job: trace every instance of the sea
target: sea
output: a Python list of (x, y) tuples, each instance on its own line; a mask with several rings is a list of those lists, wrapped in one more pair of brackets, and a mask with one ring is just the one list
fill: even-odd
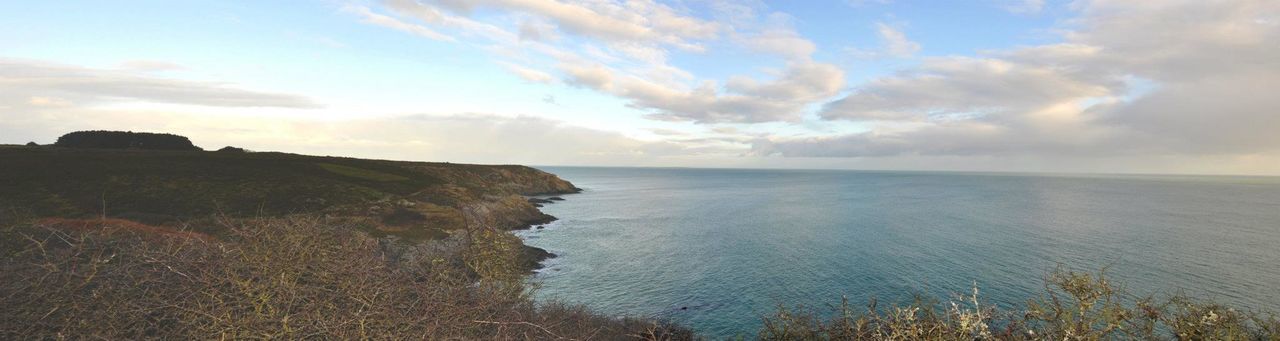
[(845, 298), (856, 308), (875, 300), (881, 306), (908, 302), (918, 294), (945, 302), (977, 291), (983, 303), (1014, 310), (1044, 292), (1046, 274), (1058, 268), (1102, 273), (1133, 295), (1182, 294), (1247, 309), (1280, 312), (1280, 177), (1041, 174), (650, 168), (539, 167), (585, 189), (541, 210), (560, 219), (542, 228), (518, 232), (528, 243), (556, 254), (533, 279), (537, 300), (582, 304), (605, 314), (660, 318), (680, 323), (709, 338), (754, 337), (762, 325), (761, 319), (781, 306), (801, 306), (827, 314)]

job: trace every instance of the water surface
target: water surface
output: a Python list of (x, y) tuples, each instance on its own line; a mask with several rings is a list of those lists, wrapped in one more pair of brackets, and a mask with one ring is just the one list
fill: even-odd
[(984, 298), (1008, 308), (1041, 292), (1043, 275), (1063, 263), (1082, 270), (1109, 267), (1109, 275), (1132, 291), (1145, 294), (1176, 291), (1253, 309), (1280, 310), (1280, 178), (1165, 176), (1066, 176), (950, 173), (543, 167), (587, 190), (542, 209), (562, 219), (544, 229), (522, 232), (528, 243), (558, 254), (538, 276), (539, 298), (581, 303), (607, 313), (667, 318), (688, 325), (707, 337), (753, 336), (760, 324), (759, 317), (780, 304), (828, 307), (845, 295), (855, 304), (875, 298), (882, 302), (907, 300), (914, 292), (946, 298), (978, 285)]

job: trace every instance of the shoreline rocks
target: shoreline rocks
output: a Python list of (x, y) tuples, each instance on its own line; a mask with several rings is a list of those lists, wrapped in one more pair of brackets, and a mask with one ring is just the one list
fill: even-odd
[(526, 272), (531, 273), (545, 267), (542, 263), (547, 259), (556, 258), (557, 255), (541, 248), (526, 245), (522, 245), (519, 258), (520, 265)]

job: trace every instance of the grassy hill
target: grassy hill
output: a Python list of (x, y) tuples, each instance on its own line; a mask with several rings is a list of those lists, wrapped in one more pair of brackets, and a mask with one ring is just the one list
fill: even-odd
[(530, 297), (525, 275), (550, 253), (526, 246), (507, 230), (550, 221), (525, 196), (577, 192), (578, 188), (554, 175), (528, 167), (372, 160), (273, 153), (249, 153), (231, 148), (216, 152), (127, 149), (95, 149), (48, 146), (0, 146), (0, 307), (0, 339), (237, 339), (241, 338), (434, 339), (688, 339), (693, 335), (686, 329), (651, 320), (608, 317), (575, 306), (553, 303), (535, 304)]
[(117, 217), (153, 224), (173, 224), (218, 214), (234, 217), (272, 216), (311, 213), (374, 218), (377, 232), (415, 237), (440, 236), (442, 231), (464, 228), (468, 211), (485, 210), (487, 222), (505, 230), (551, 220), (519, 196), (575, 192), (573, 185), (545, 172), (522, 166), (495, 166), (373, 160), (274, 153), (84, 149), (54, 147), (0, 146), (0, 208), (11, 214), (66, 217)]

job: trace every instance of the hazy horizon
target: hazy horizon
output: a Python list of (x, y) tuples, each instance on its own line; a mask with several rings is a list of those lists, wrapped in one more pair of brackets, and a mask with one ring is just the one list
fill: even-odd
[(968, 3), (851, 0), (824, 2), (481, 0), (326, 0), (285, 4), (254, 2), (171, 3), (147, 1), (12, 2), (0, 6), (0, 144), (51, 143), (61, 134), (78, 130), (127, 130), (181, 134), (207, 150), (229, 145), (255, 150), (397, 160), (560, 166), (725, 168), (1148, 175), (1280, 175), (1280, 97), (1273, 94), (1280, 83), (1280, 2), (1260, 0), (1135, 2), (1104, 0), (996, 0)]

